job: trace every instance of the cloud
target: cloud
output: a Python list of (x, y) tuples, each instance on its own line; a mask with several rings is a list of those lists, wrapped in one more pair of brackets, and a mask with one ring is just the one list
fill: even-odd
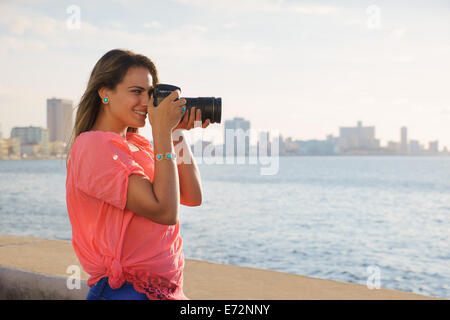
[(185, 5), (196, 6), (216, 11), (243, 12), (259, 12), (278, 13), (276, 12), (285, 13), (289, 12), (307, 15), (328, 15), (337, 13), (339, 10), (337, 7), (316, 5), (303, 6), (288, 4), (280, 0), (213, 0), (215, 1), (207, 0), (177, 0), (177, 2)]
[(40, 17), (36, 19), (35, 19), (33, 24), (32, 27), (33, 32), (38, 35), (46, 36), (50, 36), (55, 35), (61, 31), (66, 29), (66, 24), (61, 21), (58, 21), (52, 18), (48, 17)]
[(393, 56), (387, 57), (387, 61), (388, 60), (395, 63), (405, 64), (412, 63), (416, 62), (416, 58), (414, 56), (408, 55), (395, 55)]
[(23, 17), (19, 17), (9, 22), (9, 28), (10, 32), (16, 35), (23, 35), (25, 32), (27, 28), (28, 30), (31, 26), (29, 19), (27, 19)]
[(394, 99), (392, 103), (395, 105), (408, 105), (410, 103), (409, 99), (401, 97), (402, 98), (398, 98)]
[(109, 25), (110, 25), (110, 27), (114, 28), (121, 29), (125, 28), (125, 25), (123, 23), (116, 21), (111, 21)]
[(3, 11), (0, 17), (0, 26), (4, 26), (11, 34), (21, 36), (25, 35), (27, 33), (40, 36), (52, 36), (56, 35), (63, 30), (67, 31), (66, 21), (59, 21), (50, 17), (41, 15), (40, 16), (35, 14), (32, 15), (22, 11), (17, 8), (10, 6), (2, 6), (1, 8)]
[(181, 27), (188, 32), (192, 31), (193, 32), (198, 32), (203, 33), (207, 32), (208, 29), (206, 27), (198, 25), (186, 25)]
[(205, 8), (210, 9), (208, 10), (223, 11), (239, 12), (248, 11), (277, 11), (281, 10), (280, 1), (276, 2), (268, 0), (217, 0), (213, 1), (207, 0), (177, 0), (177, 2), (185, 5), (194, 6)]
[(144, 28), (158, 29), (161, 28), (161, 24), (157, 21), (153, 21), (149, 23), (145, 23), (144, 26), (143, 24)]
[(358, 103), (365, 105), (371, 105), (375, 104), (376, 100), (374, 97), (369, 96), (365, 95), (366, 96), (360, 96), (358, 100), (357, 99)]
[(238, 23), (234, 21), (233, 21), (231, 22), (230, 22), (223, 24), (223, 28), (228, 29), (232, 29), (238, 26)]
[(12, 54), (25, 52), (29, 52), (33, 53), (45, 51), (47, 49), (47, 45), (44, 41), (33, 39), (23, 39), (19, 37), (5, 36), (0, 36), (0, 42), (2, 45), (0, 48), (0, 56), (7, 57), (8, 52), (12, 53)]
[(406, 34), (407, 30), (406, 28), (396, 28), (390, 33), (389, 38), (401, 38)]
[[(0, 54), (6, 58), (12, 58), (18, 51), (27, 52), (30, 56), (35, 52), (50, 51), (55, 48), (68, 50), (92, 48), (96, 51), (108, 50), (112, 48), (128, 48), (142, 53), (151, 52), (153, 57), (162, 57), (166, 60), (175, 59), (180, 62), (197, 61), (204, 58), (218, 59), (219, 61), (240, 62), (248, 64), (256, 64), (268, 61), (267, 55), (271, 53), (272, 48), (258, 43), (235, 39), (220, 39), (208, 34), (208, 27), (201, 25), (183, 25), (170, 29), (166, 29), (156, 34), (149, 34), (145, 29), (138, 32), (128, 32), (125, 28), (118, 29), (114, 27), (99, 27), (81, 18), (80, 29), (70, 29), (65, 19), (58, 20), (35, 12), (27, 15), (26, 12), (21, 12), (19, 17), (11, 18), (0, 17), (0, 25), (6, 25), (10, 35), (0, 37), (4, 45), (0, 48)], [(160, 22), (155, 20), (143, 25), (147, 28), (161, 28)], [(9, 12), (19, 15), (19, 11), (10, 5)], [(28, 32), (30, 37), (21, 37)]]
[(298, 7), (297, 6), (292, 8), (292, 10), (298, 13), (308, 15), (327, 15), (334, 14), (338, 12), (338, 8), (329, 6), (314, 6), (306, 7), (302, 6)]
[(343, 23), (346, 25), (362, 25), (363, 23), (363, 21), (359, 19), (350, 19), (352, 20), (348, 20)]

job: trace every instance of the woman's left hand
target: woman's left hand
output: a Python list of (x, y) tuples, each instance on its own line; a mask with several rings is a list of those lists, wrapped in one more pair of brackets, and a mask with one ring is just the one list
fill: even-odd
[[(196, 110), (194, 107), (191, 107), (190, 112), (190, 114), (185, 114), (181, 120), (176, 127), (174, 127), (172, 131), (176, 130), (177, 129), (184, 129), (189, 130), (193, 128), (194, 128), (194, 121), (201, 121), (201, 110), (199, 109)], [(202, 128), (206, 128), (210, 123), (210, 119), (206, 119), (202, 124)], [(194, 112), (196, 113), (194, 118)]]

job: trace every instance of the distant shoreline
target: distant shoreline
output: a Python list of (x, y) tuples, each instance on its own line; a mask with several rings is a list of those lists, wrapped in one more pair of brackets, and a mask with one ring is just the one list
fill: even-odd
[[(414, 158), (431, 157), (435, 158), (444, 157), (450, 157), (450, 154), (428, 155), (406, 155), (384, 154), (345, 154), (323, 155), (319, 155), (309, 154), (305, 155), (297, 154), (287, 154), (283, 155), (279, 155), (279, 157), (367, 157), (365, 156), (376, 157), (378, 156), (383, 157), (402, 157), (400, 158), (409, 157)], [(57, 159), (66, 160), (65, 156), (59, 156), (44, 157), (30, 156), (28, 157), (18, 157), (0, 158), (0, 161), (5, 160), (44, 160)], [(258, 158), (258, 156), (242, 156), (245, 158)], [(216, 158), (213, 156), (211, 157), (202, 157), (205, 158)], [(267, 156), (268, 158), (273, 157), (271, 156)], [(236, 158), (243, 158), (241, 157), (233, 157)], [(227, 158), (226, 156), (222, 158)]]

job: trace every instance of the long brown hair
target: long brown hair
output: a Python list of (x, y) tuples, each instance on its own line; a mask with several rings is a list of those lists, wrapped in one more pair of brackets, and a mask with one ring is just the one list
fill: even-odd
[[(74, 127), (71, 134), (68, 145), (68, 150), (66, 156), (66, 169), (67, 167), (71, 149), (76, 138), (80, 134), (91, 129), (95, 122), (100, 110), (102, 102), (98, 92), (99, 88), (106, 87), (111, 90), (115, 90), (116, 86), (122, 81), (130, 67), (144, 67), (148, 69), (152, 77), (153, 87), (159, 82), (158, 73), (154, 63), (147, 57), (143, 55), (137, 54), (129, 50), (113, 49), (102, 56), (92, 70), (87, 87), (78, 105), (78, 109), (76, 115)], [(139, 133), (138, 128), (128, 127), (127, 132)]]

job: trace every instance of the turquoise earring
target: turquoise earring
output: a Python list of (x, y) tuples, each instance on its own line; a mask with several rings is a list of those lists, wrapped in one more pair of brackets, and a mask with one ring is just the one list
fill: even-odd
[(108, 98), (104, 98), (103, 101), (105, 104), (108, 103), (109, 99), (108, 101)]

